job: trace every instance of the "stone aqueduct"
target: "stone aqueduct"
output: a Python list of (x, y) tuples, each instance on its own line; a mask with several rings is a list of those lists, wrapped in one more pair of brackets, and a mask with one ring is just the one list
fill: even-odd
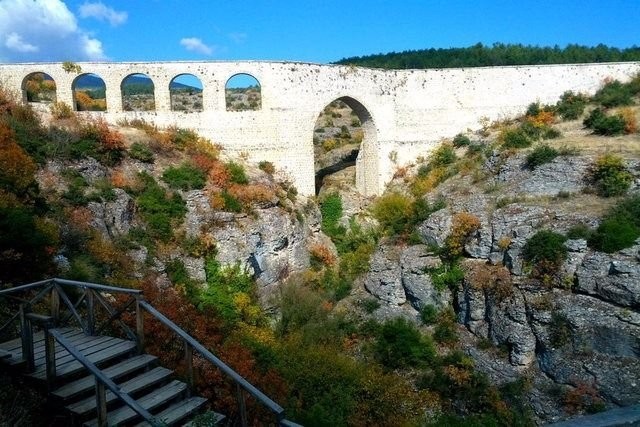
[[(231, 155), (244, 153), (250, 161), (268, 160), (287, 172), (301, 194), (314, 195), (314, 167), (313, 132), (317, 116), (332, 100), (341, 99), (353, 109), (363, 123), (364, 137), (356, 163), (356, 187), (367, 196), (381, 193), (397, 167), (429, 152), (442, 137), (450, 137), (461, 131), (480, 128), (483, 122), (521, 114), (530, 102), (554, 103), (565, 90), (593, 93), (607, 78), (625, 80), (640, 71), (640, 63), (621, 63), (412, 70), (383, 70), (344, 66), (286, 62), (245, 61), (241, 62), (150, 62), (128, 63), (79, 63), (83, 72), (99, 75), (106, 84), (107, 112), (82, 113), (102, 115), (111, 124), (123, 119), (141, 118), (162, 127), (173, 125), (194, 130), (222, 146)], [(74, 106), (72, 88), (78, 74), (65, 72), (61, 63), (0, 64), (0, 83), (9, 89), (24, 94), (26, 76), (35, 72), (45, 72), (56, 81), (58, 100)], [(261, 85), (262, 105), (258, 111), (227, 111), (225, 101), (225, 85), (229, 78), (240, 73), (248, 74), (256, 78)], [(126, 77), (138, 73), (147, 74), (154, 82), (156, 111), (146, 112), (123, 111), (121, 84)], [(173, 78), (182, 74), (193, 74), (203, 83), (203, 111), (186, 113), (171, 110), (169, 85)]]

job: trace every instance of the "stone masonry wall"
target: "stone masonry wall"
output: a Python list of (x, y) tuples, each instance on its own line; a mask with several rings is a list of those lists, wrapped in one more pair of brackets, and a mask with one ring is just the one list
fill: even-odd
[[(286, 170), (302, 195), (314, 195), (314, 164), (312, 140), (315, 121), (323, 108), (335, 99), (347, 97), (367, 110), (360, 118), (370, 118), (366, 124), (363, 146), (356, 165), (358, 189), (366, 195), (380, 194), (398, 166), (428, 154), (442, 137), (450, 137), (461, 131), (480, 128), (483, 120), (496, 120), (521, 114), (530, 102), (554, 103), (565, 90), (594, 93), (606, 78), (625, 80), (640, 71), (640, 63), (622, 63), (413, 70), (382, 70), (345, 66), (284, 62), (245, 61), (239, 62), (79, 63), (83, 73), (94, 73), (102, 78), (106, 85), (107, 112), (82, 114), (103, 115), (111, 124), (123, 119), (141, 118), (162, 127), (173, 125), (194, 130), (224, 147), (231, 155), (243, 153), (252, 161), (267, 160)], [(77, 74), (64, 72), (60, 63), (0, 64), (0, 84), (18, 93), (22, 91), (25, 77), (34, 72), (46, 72), (56, 81), (58, 100), (73, 106), (72, 84)], [(240, 73), (250, 74), (260, 81), (263, 107), (257, 111), (225, 111), (225, 84), (229, 78)], [(122, 110), (121, 81), (134, 73), (146, 73), (154, 81), (156, 112), (126, 112)], [(183, 73), (194, 74), (203, 83), (203, 111), (190, 113), (171, 111), (169, 85), (173, 78)]]

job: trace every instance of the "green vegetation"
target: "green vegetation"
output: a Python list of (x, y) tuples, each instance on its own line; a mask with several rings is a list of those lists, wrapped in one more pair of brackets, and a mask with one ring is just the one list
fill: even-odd
[(248, 183), (249, 181), (244, 168), (241, 164), (231, 161), (226, 164), (227, 169), (230, 175), (230, 181), (234, 183), (243, 185)]
[(435, 351), (433, 341), (427, 336), (423, 335), (411, 324), (403, 318), (396, 318), (383, 324), (378, 335), (374, 346), (374, 350), (376, 358), (382, 365), (388, 368), (393, 369), (404, 367), (420, 367), (432, 362), (435, 357)]
[(128, 153), (131, 158), (138, 160), (145, 163), (154, 163), (154, 155), (151, 149), (146, 145), (138, 142), (134, 142), (131, 146)]
[(595, 134), (606, 136), (613, 136), (622, 134), (625, 132), (626, 124), (625, 118), (620, 114), (612, 115), (607, 115), (604, 110), (597, 108), (592, 110), (588, 117), (582, 122), (586, 127), (592, 129)]
[(617, 155), (611, 154), (606, 154), (597, 158), (588, 171), (586, 179), (594, 186), (596, 191), (600, 196), (607, 197), (617, 196), (625, 194), (633, 181), (633, 176), (629, 171), (623, 158)]
[(186, 212), (186, 208), (184, 200), (177, 193), (169, 194), (161, 187), (157, 183), (152, 176), (145, 173), (140, 173), (138, 177), (140, 182), (140, 189), (135, 192), (136, 202), (140, 210), (143, 219), (147, 222), (148, 230), (152, 236), (163, 241), (168, 241), (173, 235), (173, 225), (181, 220)]
[(503, 142), (503, 148), (512, 148), (517, 149), (522, 148), (526, 148), (530, 147), (533, 143), (533, 141), (525, 131), (519, 128), (514, 129), (509, 129), (505, 131), (501, 134), (501, 138)]
[(427, 49), (345, 58), (336, 62), (339, 64), (391, 69), (412, 69), (435, 68), (470, 67), (516, 65), (613, 62), (626, 61), (640, 61), (640, 47), (633, 47), (621, 49), (600, 44), (594, 47), (590, 47), (570, 44), (563, 48), (557, 46), (551, 47), (544, 47), (516, 44), (508, 44), (498, 43), (488, 46), (479, 43), (465, 48), (451, 48)]
[(205, 185), (206, 181), (206, 177), (203, 171), (189, 163), (186, 163), (178, 167), (170, 167), (163, 172), (162, 179), (165, 182), (172, 188), (187, 191), (197, 189), (202, 189)]
[(545, 144), (541, 144), (536, 147), (526, 158), (526, 162), (525, 163), (527, 167), (532, 170), (541, 165), (553, 161), (559, 154), (558, 150)]
[(429, 304), (425, 304), (420, 311), (420, 317), (422, 321), (425, 325), (434, 325), (437, 320), (438, 316), (438, 312), (437, 308), (433, 305)]
[(433, 284), (436, 289), (441, 291), (446, 289), (457, 290), (459, 286), (464, 278), (464, 272), (458, 263), (443, 263), (442, 266), (427, 270)]
[(571, 91), (567, 91), (562, 94), (555, 107), (555, 111), (565, 120), (576, 120), (581, 116), (589, 100), (588, 96), (581, 94), (577, 94)]
[(640, 235), (640, 196), (636, 195), (628, 198), (622, 201), (613, 208), (603, 219), (601, 223), (592, 235), (589, 236), (589, 245), (595, 249), (610, 253), (632, 246)]
[(526, 243), (522, 253), (525, 260), (534, 264), (544, 262), (550, 263), (555, 265), (567, 258), (567, 250), (564, 244), (566, 237), (558, 233), (548, 230), (541, 230), (532, 236)]
[(406, 238), (414, 231), (416, 225), (428, 218), (432, 213), (445, 207), (443, 200), (430, 205), (425, 198), (415, 198), (398, 193), (386, 193), (375, 201), (371, 209), (373, 216), (378, 220), (386, 234)]
[(606, 108), (630, 105), (633, 103), (632, 96), (633, 96), (632, 87), (628, 84), (624, 84), (617, 80), (614, 80), (606, 83), (603, 87), (599, 89), (593, 97), (593, 100)]
[(457, 148), (465, 146), (469, 146), (471, 143), (471, 141), (469, 137), (463, 134), (457, 134), (454, 138), (452, 142), (455, 148), (456, 147)]

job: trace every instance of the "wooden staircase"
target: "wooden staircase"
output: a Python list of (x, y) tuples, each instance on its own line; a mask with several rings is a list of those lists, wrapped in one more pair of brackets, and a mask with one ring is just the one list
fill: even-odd
[[(14, 298), (20, 302), (18, 312), (0, 330), (4, 334), (19, 319), (19, 337), (0, 343), (0, 366), (27, 377), (37, 386), (46, 388), (51, 403), (56, 407), (64, 407), (74, 425), (95, 426), (170, 426), (187, 424), (208, 406), (205, 398), (192, 395), (193, 374), (193, 353), (197, 352), (235, 383), (238, 413), (235, 419), (229, 420), (214, 411), (209, 414), (208, 423), (248, 424), (244, 394), (249, 394), (273, 413), (274, 417), (264, 423), (292, 427), (298, 425), (285, 419), (283, 409), (218, 359), (199, 343), (144, 300), (141, 291), (59, 279), (49, 280), (0, 291), (0, 297), (12, 297), (19, 292), (36, 293), (32, 299)], [(144, 315), (153, 317), (173, 331), (184, 344), (187, 378), (183, 381), (176, 378), (173, 371), (159, 365), (158, 357), (144, 353)], [(125, 293), (134, 299), (119, 308), (110, 305), (108, 297), (116, 293)], [(114, 324), (121, 326), (129, 339), (101, 335), (100, 332)], [(121, 321), (122, 314), (135, 305), (136, 332)], [(107, 321), (99, 328), (96, 319), (96, 302), (104, 307), (108, 315)], [(49, 313), (44, 315), (32, 312), (38, 302), (40, 307), (45, 296), (49, 298)], [(75, 302), (65, 290), (65, 286), (74, 288)], [(74, 319), (78, 326), (68, 325)], [(61, 300), (67, 312), (61, 309)]]

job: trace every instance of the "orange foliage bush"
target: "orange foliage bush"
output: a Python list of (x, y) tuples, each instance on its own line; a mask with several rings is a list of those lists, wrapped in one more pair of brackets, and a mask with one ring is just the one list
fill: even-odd
[(211, 183), (214, 187), (222, 188), (226, 188), (230, 181), (230, 174), (228, 169), (224, 163), (219, 161), (215, 161), (211, 166), (209, 172), (209, 179)]
[(550, 111), (541, 110), (534, 116), (527, 116), (527, 120), (533, 125), (538, 127), (552, 125), (555, 120), (555, 114)]
[(325, 246), (317, 243), (313, 244), (309, 247), (309, 252), (313, 263), (315, 259), (315, 261), (324, 265), (329, 266), (333, 266), (336, 262), (336, 258), (334, 254)]
[(475, 216), (467, 212), (460, 212), (454, 215), (451, 231), (445, 242), (447, 254), (453, 258), (463, 255), (464, 247), (468, 240), (481, 226), (479, 219)]
[(271, 203), (277, 198), (274, 190), (266, 185), (260, 184), (249, 184), (245, 185), (233, 184), (229, 188), (229, 193), (241, 202), (245, 206), (253, 204), (257, 204), (259, 205)]
[(624, 128), (625, 133), (630, 134), (638, 132), (638, 127), (636, 115), (632, 108), (627, 107), (620, 110), (620, 115), (624, 118), (625, 124), (625, 130)]
[(577, 383), (575, 388), (566, 392), (563, 399), (563, 403), (568, 413), (575, 414), (587, 410), (593, 411), (593, 410), (604, 406), (604, 402), (600, 397), (594, 385), (581, 381)]
[(35, 180), (34, 175), (37, 167), (31, 158), (15, 141), (15, 137), (13, 131), (5, 123), (0, 123), (0, 185), (4, 186), (10, 191), (20, 194), (25, 192), (31, 186), (35, 184)]
[(487, 291), (499, 301), (501, 301), (511, 296), (513, 291), (511, 276), (508, 270), (503, 266), (497, 266), (486, 264), (473, 263), (467, 266), (465, 270), (465, 279), (473, 288)]

